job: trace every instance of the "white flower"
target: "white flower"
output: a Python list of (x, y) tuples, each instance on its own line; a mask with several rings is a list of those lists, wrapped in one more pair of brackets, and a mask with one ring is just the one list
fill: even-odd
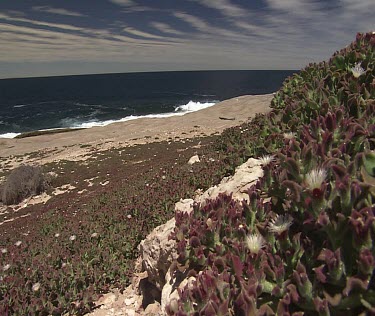
[(58, 234), (57, 232), (54, 236), (57, 238), (60, 236), (59, 232)]
[(127, 216), (128, 219), (131, 219), (132, 217), (131, 213), (130, 215), (129, 213)]
[(212, 227), (213, 223), (213, 222), (211, 218), (208, 218), (206, 222), (207, 227), (210, 228)]
[(9, 264), (7, 264), (3, 266), (3, 270), (4, 272), (10, 269), (11, 265)]
[(254, 233), (255, 234), (247, 235), (245, 238), (246, 244), (251, 253), (258, 254), (259, 250), (265, 246), (265, 241), (263, 237), (261, 235)]
[(286, 139), (290, 140), (296, 137), (296, 133), (292, 132), (286, 132), (288, 133), (283, 133), (283, 137)]
[(37, 292), (40, 288), (41, 284), (38, 282), (34, 284), (33, 283), (32, 290), (32, 291)]
[(326, 170), (318, 168), (316, 169), (314, 169), (307, 174), (305, 179), (307, 187), (312, 190), (316, 189), (320, 189), (322, 183), (324, 182), (327, 175), (327, 174)]
[(268, 225), (268, 230), (273, 233), (277, 233), (280, 234), (289, 229), (290, 226), (292, 225), (293, 219), (290, 215), (277, 215), (276, 218), (271, 220)]
[(355, 63), (355, 66), (352, 68), (351, 69), (352, 73), (355, 78), (359, 78), (361, 75), (365, 73), (365, 71), (361, 66), (361, 62)]
[(22, 241), (18, 240), (14, 245), (18, 247), (22, 244)]
[(76, 240), (76, 235), (73, 235), (69, 237), (69, 240), (72, 241)]
[(7, 249), (6, 248), (2, 248), (1, 251), (2, 254), (6, 254), (7, 253)]
[(10, 269), (11, 265), (9, 264), (7, 264), (3, 266), (3, 270), (4, 272)]
[(266, 165), (267, 165), (275, 160), (275, 157), (272, 155), (266, 155), (262, 156), (261, 158), (259, 158), (261, 165), (265, 166)]
[(95, 232), (91, 234), (91, 238), (96, 238), (100, 235), (99, 234)]

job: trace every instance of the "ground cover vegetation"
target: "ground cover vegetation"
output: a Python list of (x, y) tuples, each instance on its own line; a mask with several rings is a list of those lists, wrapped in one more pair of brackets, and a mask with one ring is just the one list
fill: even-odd
[[(139, 242), (155, 227), (174, 215), (174, 203), (181, 198), (193, 197), (196, 188), (205, 189), (231, 174), (236, 167), (250, 157), (263, 157), (265, 177), (249, 191), (252, 203), (237, 203), (225, 195), (201, 208), (196, 205), (194, 214), (189, 217), (178, 215), (175, 236), (180, 254), (179, 263), (198, 277), (193, 287), (181, 291), (182, 300), (169, 307), (171, 314), (239, 315), (276, 313), (337, 314), (342, 311), (354, 314), (370, 310), (374, 304), (372, 272), (374, 267), (373, 229), (373, 167), (374, 53), (374, 34), (359, 35), (351, 46), (338, 53), (327, 63), (311, 65), (286, 81), (273, 100), (273, 111), (268, 115), (259, 115), (252, 121), (226, 131), (221, 135), (183, 142), (155, 143), (102, 153), (84, 164), (65, 162), (44, 166), (44, 172), (53, 171), (59, 175), (51, 183), (51, 187), (69, 183), (78, 188), (60, 198), (55, 197), (43, 207), (35, 206), (18, 212), (19, 216), (30, 216), (4, 224), (0, 236), (0, 315), (41, 315), (82, 314), (90, 310), (98, 296), (114, 287), (122, 289), (128, 285)], [(90, 178), (95, 183), (82, 196), (76, 192)], [(193, 153), (201, 156), (201, 163), (191, 166), (186, 163)]]
[[(226, 170), (212, 144), (216, 136), (154, 143), (98, 153), (83, 163), (64, 161), (43, 166), (43, 173), (53, 171), (57, 176), (51, 179), (51, 189), (68, 183), (74, 185), (76, 189), (51, 199), (46, 205), (35, 205), (16, 211), (17, 219), (8, 221), (10, 214), (0, 214), (1, 229), (0, 234), (0, 315), (60, 315), (66, 313), (77, 315), (82, 314), (92, 309), (93, 303), (101, 293), (108, 292), (113, 286), (122, 289), (128, 285), (133, 269), (133, 260), (138, 256), (137, 245), (152, 229), (174, 216), (174, 204), (182, 197), (193, 197), (197, 188), (206, 189), (213, 184), (219, 182)], [(201, 158), (201, 163), (190, 166), (186, 163), (193, 154), (198, 154)], [(84, 189), (88, 191), (81, 194), (76, 192)]]
[[(196, 205), (192, 214), (177, 213), (174, 237), (177, 243), (179, 270), (188, 272), (191, 282), (179, 292), (180, 300), (171, 302), (168, 308), (169, 315), (375, 315), (375, 244), (375, 205), (375, 33), (358, 34), (352, 45), (335, 53), (329, 61), (311, 65), (287, 79), (272, 101), (272, 112), (246, 125), (228, 130), (219, 141), (219, 148), (228, 152), (227, 161), (233, 166), (250, 156), (262, 157), (264, 175), (248, 192), (250, 202), (237, 202), (227, 195), (222, 195), (204, 206)], [(259, 128), (254, 130), (254, 122)]]

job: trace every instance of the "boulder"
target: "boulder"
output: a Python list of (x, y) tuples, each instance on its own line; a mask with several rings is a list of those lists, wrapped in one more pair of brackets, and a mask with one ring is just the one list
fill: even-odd
[(142, 269), (147, 272), (148, 277), (148, 281), (152, 283), (161, 291), (161, 290), (165, 283), (165, 275), (172, 261), (177, 258), (174, 241), (169, 239), (170, 234), (173, 232), (175, 225), (175, 219), (173, 218), (166, 223), (155, 228), (139, 245), (139, 249), (142, 260)]
[(263, 176), (263, 170), (260, 163), (260, 160), (252, 158), (249, 158), (245, 163), (240, 166), (236, 168), (235, 173), (233, 176), (223, 178), (219, 185), (210, 188), (200, 196), (198, 197), (197, 202), (203, 203), (207, 199), (213, 199), (217, 198), (220, 193), (225, 193), (232, 194), (233, 199), (241, 201), (244, 199), (249, 202), (248, 199), (247, 191), (250, 187), (256, 183), (259, 178)]
[(190, 165), (191, 165), (195, 163), (200, 162), (199, 156), (197, 155), (192, 156), (189, 160), (188, 163)]
[[(177, 259), (177, 253), (174, 240), (169, 238), (175, 227), (175, 219), (173, 218), (166, 223), (155, 228), (139, 245), (139, 249), (142, 261), (142, 269), (147, 272), (148, 277), (148, 281), (155, 285), (157, 289), (161, 291), (165, 283), (165, 276), (172, 262)], [(192, 212), (193, 199), (184, 199), (175, 204), (175, 210), (181, 212)]]

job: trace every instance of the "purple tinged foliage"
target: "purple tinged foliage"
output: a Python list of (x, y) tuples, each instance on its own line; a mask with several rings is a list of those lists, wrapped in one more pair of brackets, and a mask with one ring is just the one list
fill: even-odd
[[(344, 49), (335, 53), (329, 61), (310, 65), (285, 81), (283, 86), (276, 94), (272, 102), (273, 112), (263, 117), (257, 117), (254, 121), (258, 126), (257, 133), (247, 127), (248, 132), (240, 134), (234, 129), (224, 132), (227, 143), (220, 143), (218, 148), (227, 150), (226, 162), (243, 161), (250, 157), (275, 157), (271, 162), (262, 158), (264, 175), (248, 192), (250, 202), (239, 203), (230, 200), (229, 196), (220, 196), (214, 201), (208, 201), (203, 208), (198, 207), (183, 221), (177, 220), (175, 232), (180, 252), (178, 263), (200, 275), (193, 288), (184, 288), (176, 309), (181, 315), (192, 314), (204, 314), (204, 308), (218, 312), (217, 306), (223, 303), (222, 315), (369, 315), (375, 312), (375, 246), (374, 242), (375, 230), (374, 216), (375, 192), (375, 33), (357, 34), (356, 41)], [(210, 282), (213, 272), (217, 280), (225, 273), (225, 288), (229, 290), (224, 298), (215, 292), (216, 284)], [(196, 249), (188, 243), (193, 233), (201, 241), (194, 244), (208, 259), (204, 265), (197, 265)], [(357, 63), (366, 70), (355, 78), (350, 68)], [(249, 245), (265, 245), (256, 253)], [(194, 295), (203, 291), (210, 291), (211, 295)], [(264, 239), (264, 244), (255, 242), (260, 237)]]

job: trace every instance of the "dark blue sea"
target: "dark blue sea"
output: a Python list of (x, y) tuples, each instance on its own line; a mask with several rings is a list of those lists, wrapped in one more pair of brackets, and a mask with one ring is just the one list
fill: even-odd
[(0, 137), (13, 137), (19, 133), (37, 130), (63, 128), (76, 128), (108, 125), (113, 122), (134, 119), (145, 116), (164, 116), (179, 115), (204, 108), (226, 99), (247, 94), (266, 94), (274, 92), (280, 88), (284, 79), (297, 71), (255, 71), (199, 71), (132, 73), (70, 76), (14, 79), (0, 79)]

